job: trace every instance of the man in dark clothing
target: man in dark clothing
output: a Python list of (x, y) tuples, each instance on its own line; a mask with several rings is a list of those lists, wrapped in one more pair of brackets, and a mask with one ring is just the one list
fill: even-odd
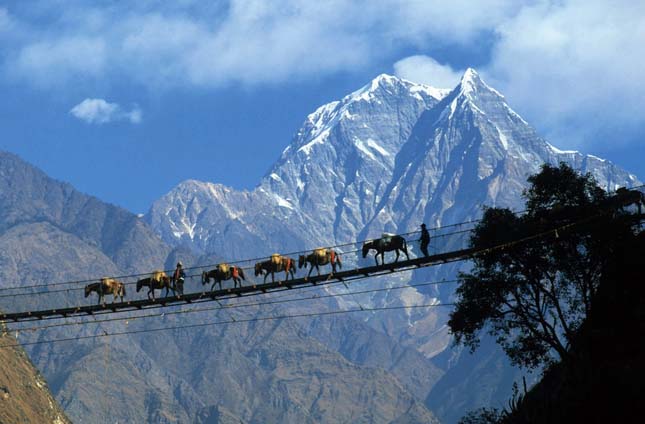
[(175, 289), (176, 293), (183, 296), (183, 291), (185, 276), (185, 272), (184, 272), (182, 263), (179, 261), (173, 275), (173, 282)]
[(421, 236), (419, 240), (420, 242), (420, 249), (426, 258), (429, 256), (428, 250), (428, 246), (430, 242), (430, 236), (425, 224), (421, 224)]

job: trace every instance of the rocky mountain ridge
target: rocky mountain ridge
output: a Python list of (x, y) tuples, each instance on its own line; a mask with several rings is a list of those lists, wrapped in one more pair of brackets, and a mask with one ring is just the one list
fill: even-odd
[[(144, 218), (166, 242), (175, 245), (183, 243), (202, 251), (223, 252), (232, 259), (238, 259), (234, 241), (246, 242), (245, 237), (260, 238), (269, 245), (260, 247), (267, 252), (274, 247), (289, 250), (285, 244), (305, 244), (287, 240), (292, 232), (297, 240), (307, 238), (307, 247), (336, 244), (356, 240), (361, 234), (378, 235), (381, 231), (404, 232), (416, 229), (420, 221), (440, 226), (479, 215), (482, 205), (517, 205), (528, 175), (538, 170), (541, 163), (567, 162), (584, 172), (591, 172), (600, 184), (610, 189), (637, 183), (637, 178), (607, 161), (575, 151), (562, 151), (540, 138), (532, 127), (510, 108), (502, 94), (485, 84), (474, 69), (468, 69), (454, 90), (441, 90), (381, 74), (369, 84), (344, 98), (324, 105), (308, 116), (280, 157), (254, 190), (239, 192), (221, 185), (191, 180), (182, 183), (154, 203)], [(273, 224), (289, 221), (289, 228), (279, 225), (285, 233), (276, 245), (268, 229)]]

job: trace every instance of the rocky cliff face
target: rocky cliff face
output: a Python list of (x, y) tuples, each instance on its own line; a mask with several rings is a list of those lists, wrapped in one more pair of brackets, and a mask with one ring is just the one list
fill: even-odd
[(204, 251), (224, 252), (227, 257), (237, 258), (237, 246), (261, 240), (266, 243), (252, 250), (268, 252), (275, 246), (284, 250), (296, 245), (327, 245), (352, 241), (362, 235), (377, 235), (384, 231), (406, 232), (415, 229), (424, 221), (433, 225), (448, 224), (477, 216), (482, 205), (518, 205), (528, 175), (536, 172), (542, 163), (567, 162), (584, 172), (591, 172), (600, 184), (610, 189), (636, 183), (636, 177), (602, 159), (572, 151), (561, 151), (542, 139), (508, 104), (501, 94), (484, 83), (474, 70), (469, 69), (454, 90), (440, 90), (382, 74), (365, 87), (340, 100), (322, 106), (308, 117), (277, 161), (252, 192), (239, 192), (217, 184), (187, 180), (153, 204), (145, 219), (170, 244), (184, 243)]
[[(33, 365), (22, 348), (18, 346), (0, 348), (0, 405), (0, 423), (34, 423), (67, 424), (71, 422), (51, 394), (43, 377)], [(6, 331), (6, 327), (0, 323), (0, 346), (16, 345), (16, 339)]]
[[(337, 240), (351, 240), (364, 224), (362, 216), (369, 216), (374, 198), (381, 196), (384, 186), (383, 181), (391, 175), (396, 153), (407, 139), (415, 123), (423, 112), (436, 103), (446, 92), (404, 81), (382, 74), (370, 84), (338, 101), (323, 106), (308, 116), (292, 142), (253, 192), (238, 192), (217, 184), (186, 181), (154, 204), (145, 219), (171, 244), (183, 242), (204, 251), (225, 252), (227, 256), (248, 255), (274, 247), (282, 251), (303, 247), (304, 239), (313, 235), (316, 243), (329, 244)], [(233, 249), (242, 244), (247, 248), (240, 252)], [(254, 241), (257, 247), (248, 251)]]

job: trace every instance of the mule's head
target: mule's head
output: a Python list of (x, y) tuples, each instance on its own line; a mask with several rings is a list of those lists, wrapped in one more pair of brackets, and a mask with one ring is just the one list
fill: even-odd
[(202, 285), (204, 285), (208, 283), (209, 281), (208, 273), (205, 271), (203, 271), (201, 275), (201, 279)]
[(136, 291), (137, 293), (140, 292), (140, 291), (143, 286), (143, 282), (144, 280), (142, 279), (140, 280), (138, 280), (136, 286)]
[(262, 274), (262, 264), (258, 262), (258, 263), (255, 264), (254, 272), (255, 270), (255, 276), (258, 276)]
[(306, 267), (307, 266), (306, 257), (303, 255), (299, 255), (298, 264), (298, 268)]
[(92, 290), (91, 291), (91, 287), (92, 286), (88, 285), (86, 286), (85, 287), (85, 297), (88, 297), (90, 294)]

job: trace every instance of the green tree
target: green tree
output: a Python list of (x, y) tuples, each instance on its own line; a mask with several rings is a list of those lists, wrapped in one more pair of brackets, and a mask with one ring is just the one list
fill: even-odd
[(471, 238), (471, 247), (480, 249), (507, 244), (505, 247), (486, 250), (474, 258), (472, 271), (460, 275), (456, 306), (450, 317), (449, 326), (457, 344), (462, 343), (474, 350), (478, 345), (482, 329), (494, 336), (514, 364), (529, 368), (535, 368), (560, 360), (566, 367), (575, 361), (569, 348), (580, 326), (592, 308), (593, 299), (608, 259), (618, 243), (633, 234), (629, 221), (609, 212), (607, 195), (595, 182), (591, 175), (580, 175), (567, 165), (562, 163), (558, 166), (543, 165), (541, 172), (529, 178), (530, 187), (524, 192), (526, 212), (519, 216), (508, 209), (498, 208), (486, 208), (482, 220), (475, 229)]

